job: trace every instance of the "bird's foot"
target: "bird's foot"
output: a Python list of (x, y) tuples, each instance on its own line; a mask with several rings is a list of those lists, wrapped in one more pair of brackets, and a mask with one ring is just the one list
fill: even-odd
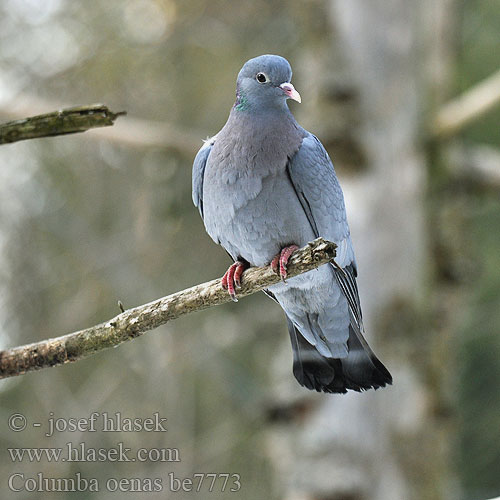
[(236, 289), (241, 289), (241, 279), (242, 273), (249, 267), (246, 263), (239, 261), (235, 261), (228, 269), (222, 278), (221, 284), (223, 289), (227, 290), (231, 298), (235, 302), (237, 302), (236, 293)]
[(287, 274), (287, 265), (290, 257), (299, 247), (296, 245), (291, 245), (283, 248), (278, 255), (275, 256), (271, 262), (271, 267), (274, 272), (280, 276), (283, 282), (286, 282)]

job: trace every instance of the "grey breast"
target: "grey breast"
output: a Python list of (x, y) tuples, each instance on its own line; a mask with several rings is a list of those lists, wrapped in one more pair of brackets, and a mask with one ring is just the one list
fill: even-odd
[(291, 243), (304, 244), (314, 238), (312, 230), (300, 204), (286, 170), (288, 161), (300, 147), (304, 133), (292, 118), (269, 116), (248, 116), (233, 110), (227, 123), (218, 135), (207, 163), (203, 191), (205, 227), (210, 236), (224, 247), (234, 259), (241, 257), (253, 265), (266, 265), (283, 246)]

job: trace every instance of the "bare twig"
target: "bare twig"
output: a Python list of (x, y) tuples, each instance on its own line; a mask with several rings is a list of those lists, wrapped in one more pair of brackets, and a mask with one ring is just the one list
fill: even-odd
[[(155, 121), (129, 117), (127, 120), (118, 122), (114, 127), (93, 130), (89, 137), (98, 139), (103, 138), (110, 142), (131, 147), (152, 147), (177, 151), (190, 157), (198, 151), (206, 134), (200, 133), (166, 122)], [(25, 94), (21, 94), (11, 101), (0, 102), (0, 116), (4, 116), (8, 119), (27, 115), (40, 113), (48, 109), (57, 109), (63, 107), (60, 102), (51, 101)]]
[(432, 124), (432, 135), (437, 138), (445, 138), (457, 133), (467, 125), (500, 103), (500, 69), (492, 75), (443, 106), (438, 112)]
[(0, 144), (12, 143), (23, 140), (37, 138), (82, 132), (92, 128), (111, 126), (118, 116), (125, 114), (125, 112), (112, 113), (106, 106), (99, 104), (94, 104), (70, 108), (9, 122), (4, 124), (0, 124)]
[[(231, 301), (229, 294), (222, 289), (220, 278), (173, 294), (144, 305), (125, 311), (107, 322), (57, 338), (0, 351), (0, 378), (19, 375), (31, 371), (75, 361), (91, 355), (106, 348), (113, 347), (142, 335), (146, 332), (181, 316)], [(288, 268), (288, 276), (290, 277), (312, 270), (334, 259), (336, 244), (319, 238), (298, 250), (291, 256)], [(266, 288), (278, 282), (279, 278), (268, 266), (251, 268), (244, 272), (242, 287), (238, 292), (238, 297), (244, 297)]]

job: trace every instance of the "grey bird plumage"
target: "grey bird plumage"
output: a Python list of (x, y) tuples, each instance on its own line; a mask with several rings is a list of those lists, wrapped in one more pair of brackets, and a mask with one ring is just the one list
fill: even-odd
[(267, 265), (284, 247), (295, 244), (301, 246), (319, 236), (338, 244), (336, 264), (327, 265), (270, 287), (267, 294), (277, 301), (285, 312), (294, 355), (293, 373), (301, 385), (317, 391), (343, 393), (350, 389), (357, 391), (381, 387), (392, 382), (391, 375), (370, 349), (363, 336), (363, 323), (356, 281), (357, 269), (346, 216), (343, 194), (328, 154), (318, 139), (298, 125), (286, 103), (287, 98), (300, 98), (290, 83), (292, 73), (289, 63), (281, 56), (265, 55), (249, 60), (241, 69), (237, 82), (237, 97), (226, 124), (218, 134), (206, 142), (197, 154), (193, 166), (193, 201), (199, 210), (208, 233), (214, 241), (224, 247), (234, 260), (257, 266)]

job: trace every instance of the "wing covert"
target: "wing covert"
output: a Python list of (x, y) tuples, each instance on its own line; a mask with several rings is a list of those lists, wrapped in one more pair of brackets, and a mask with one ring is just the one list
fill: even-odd
[[(343, 194), (335, 173), (333, 165), (326, 151), (318, 139), (313, 134), (308, 134), (304, 139), (300, 148), (290, 160), (288, 166), (288, 175), (316, 236), (321, 236), (332, 241), (339, 245), (338, 254), (346, 253), (345, 259), (340, 259), (342, 266), (347, 265), (353, 260), (352, 249), (347, 248), (350, 244), (349, 228), (347, 222)], [(349, 240), (349, 245), (343, 244), (343, 240)]]
[(326, 151), (319, 140), (314, 135), (310, 134), (304, 138), (301, 148), (290, 161), (288, 167), (289, 176), (299, 199), (316, 236), (321, 236), (338, 244), (336, 262), (333, 267), (337, 282), (347, 300), (353, 328), (358, 332), (363, 331), (361, 310), (356, 280), (357, 270), (346, 214), (343, 193), (335, 173), (333, 165)]

